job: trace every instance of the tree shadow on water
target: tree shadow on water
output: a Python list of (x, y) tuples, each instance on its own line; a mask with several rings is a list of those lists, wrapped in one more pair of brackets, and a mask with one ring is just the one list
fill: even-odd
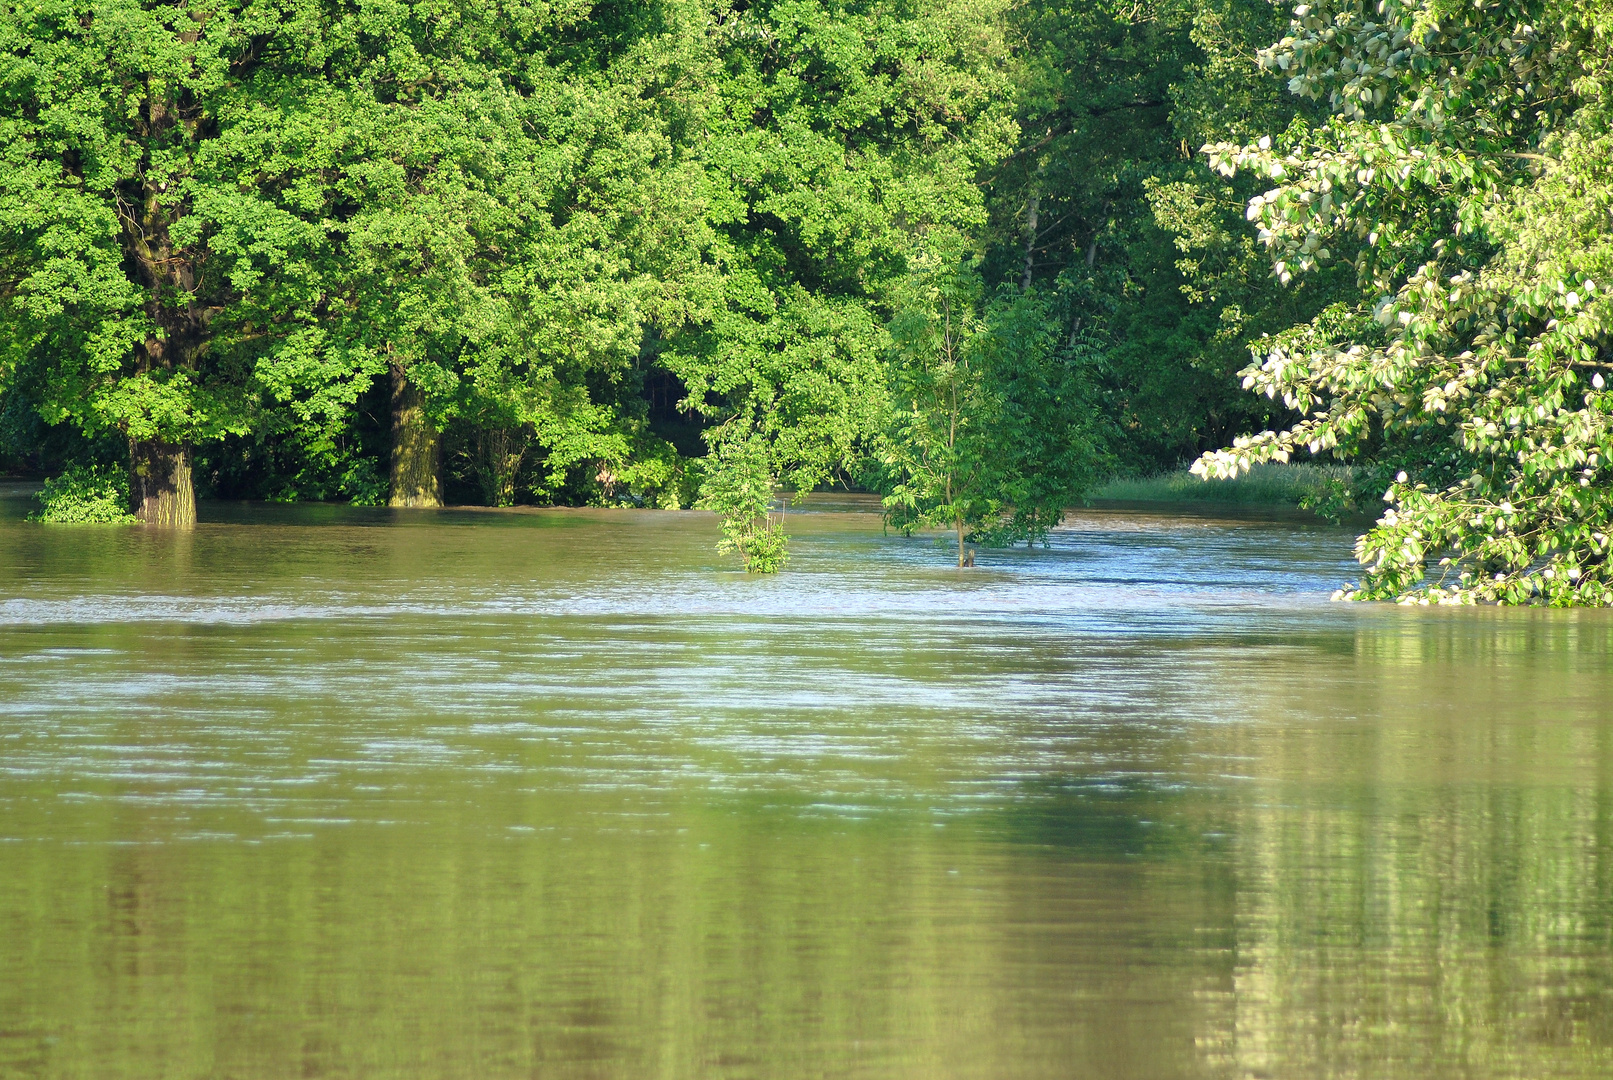
[(1201, 858), (1221, 853), (1228, 839), (1214, 812), (1213, 796), (1183, 785), (1166, 785), (1147, 777), (1106, 774), (1094, 776), (1068, 775), (1045, 776), (1023, 782), (1005, 806), (994, 817), (995, 832), (1006, 842), (1043, 847), (1073, 858), (1109, 859), (1124, 858), (1149, 859)]

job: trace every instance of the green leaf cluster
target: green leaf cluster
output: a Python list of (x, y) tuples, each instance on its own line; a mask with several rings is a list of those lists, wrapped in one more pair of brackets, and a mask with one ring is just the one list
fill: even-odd
[(1274, 186), (1252, 198), (1247, 211), (1284, 280), (1348, 260), (1359, 283), (1354, 299), (1268, 342), (1244, 375), (1246, 386), (1297, 411), (1298, 423), (1244, 438), (1199, 460), (1194, 469), (1208, 476), (1231, 475), (1253, 463), (1324, 452), (1376, 463), (1388, 509), (1356, 546), (1364, 577), (1340, 595), (1428, 603), (1613, 604), (1607, 559), (1613, 506), (1605, 466), (1613, 444), (1608, 428), (1609, 304), (1610, 118), (1604, 102), (1613, 14), (1606, 5), (1534, 0), (1479, 5), (1328, 3), (1299, 6), (1287, 36), (1261, 54), (1264, 65), (1287, 74), (1292, 92), (1327, 103), (1326, 120), (1247, 143), (1207, 146), (1210, 162), (1225, 174), (1250, 171)]
[(719, 443), (711, 470), (701, 489), (701, 505), (717, 513), (723, 525), (719, 551), (738, 553), (747, 571), (772, 574), (782, 569), (788, 559), (787, 544), (780, 513), (774, 514), (775, 492), (771, 456), (760, 437), (744, 441)]
[(29, 520), (63, 524), (130, 524), (136, 520), (128, 509), (130, 495), (127, 473), (121, 469), (79, 465), (74, 465), (59, 476), (47, 480), (38, 496), (41, 509), (29, 515)]
[(913, 261), (902, 309), (892, 321), (891, 420), (882, 443), (881, 459), (888, 492), (884, 499), (887, 521), (908, 534), (920, 526), (947, 526), (956, 532), (959, 566), (967, 563), (969, 538), (991, 545), (1041, 541), (1069, 507), (1103, 474), (1105, 433), (1092, 397), (1091, 352), (1084, 343), (1060, 340), (1050, 300), (1039, 290), (1022, 291), (1010, 286), (988, 293), (980, 273), (979, 258), (964, 246), (964, 236), (936, 232)]
[(1239, 393), (1236, 373), (1247, 363), (1249, 340), (1308, 318), (1328, 303), (1335, 284), (1324, 279), (1286, 290), (1270, 278), (1268, 262), (1244, 227), (1243, 204), (1248, 194), (1218, 177), (1192, 150), (1206, 141), (1251, 137), (1287, 125), (1308, 106), (1284, 93), (1281, 79), (1256, 68), (1255, 52), (1278, 36), (1286, 20), (1267, 0), (1153, 0), (1147, 3), (1070, 3), (1065, 0), (1030, 0), (1012, 18), (1027, 75), (1015, 109), (1022, 136), (1014, 151), (984, 177), (991, 219), (982, 271), (990, 283), (1040, 287), (1050, 296), (1059, 332), (1067, 339), (1091, 341), (1104, 360), (1094, 371), (1101, 409), (1114, 424), (1113, 447), (1119, 465), (1134, 474), (1166, 471), (1254, 426), (1266, 426), (1285, 417), (1283, 407)]

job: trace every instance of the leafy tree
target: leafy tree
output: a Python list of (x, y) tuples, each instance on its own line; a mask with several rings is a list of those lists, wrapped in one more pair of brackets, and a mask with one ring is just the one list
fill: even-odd
[(753, 438), (747, 442), (720, 442), (714, 454), (717, 459), (702, 493), (704, 505), (719, 515), (722, 523), (723, 536), (718, 550), (739, 553), (748, 572), (771, 573), (781, 570), (787, 561), (787, 538), (783, 531), (781, 516), (773, 513), (775, 498), (770, 454), (760, 438)]
[(912, 299), (892, 325), (895, 342), (893, 429), (885, 463), (894, 482), (884, 500), (888, 519), (908, 533), (921, 524), (943, 523), (955, 529), (959, 568), (969, 564), (965, 533), (996, 517), (1002, 507), (999, 478), (987, 444), (999, 403), (992, 396), (980, 363), (971, 364), (971, 349), (982, 328), (979, 313), (981, 286), (976, 270), (954, 244), (940, 244), (917, 263)]
[(1605, 471), (1610, 449), (1607, 390), (1610, 251), (1603, 228), (1610, 203), (1608, 79), (1610, 13), (1606, 4), (1511, 0), (1480, 6), (1442, 2), (1409, 5), (1387, 0), (1380, 6), (1334, 3), (1297, 6), (1288, 36), (1262, 54), (1262, 63), (1288, 74), (1293, 92), (1327, 102), (1328, 118), (1255, 143), (1210, 147), (1211, 162), (1228, 174), (1245, 168), (1275, 184), (1248, 207), (1284, 281), (1350, 258), (1360, 281), (1359, 300), (1274, 338), (1245, 376), (1246, 385), (1299, 411), (1304, 418), (1286, 430), (1264, 432), (1200, 459), (1194, 470), (1209, 476), (1231, 475), (1255, 462), (1323, 452), (1374, 460), (1395, 473), (1384, 495), (1390, 509), (1356, 545), (1364, 578), (1340, 595), (1436, 602), (1613, 603), (1608, 569), (1610, 493)]
[(8, 4), (0, 14), (0, 224), (0, 270), (8, 312), (0, 324), (5, 379), (21, 378), (34, 386), (47, 421), (72, 421), (87, 430), (114, 427), (127, 437), (137, 512), (152, 523), (182, 525), (194, 521), (189, 445), (245, 428), (245, 405), (228, 362), (205, 348), (227, 284), (202, 261), (200, 238), (191, 214), (198, 149), (211, 135), (205, 102), (231, 83), (228, 19), (207, 8), (113, 2), (83, 11), (64, 3)]
[(890, 492), (884, 499), (888, 520), (908, 533), (920, 525), (945, 525), (955, 532), (959, 567), (969, 565), (968, 537), (994, 544), (1040, 540), (1101, 473), (1104, 443), (1091, 398), (1091, 373), (1086, 352), (1072, 344), (1063, 349), (1048, 302), (1036, 292), (1010, 287), (994, 297), (985, 295), (977, 258), (958, 235), (937, 231), (915, 264), (904, 308), (892, 323), (892, 420), (882, 456)]
[(1193, 448), (1198, 404), (1181, 386), (1195, 342), (1167, 338), (1180, 319), (1176, 254), (1150, 219), (1146, 184), (1156, 173), (1182, 160), (1174, 125), (1172, 91), (1193, 52), (1187, 6), (1171, 3), (1119, 4), (1034, 0), (1017, 8), (1012, 21), (1025, 76), (1014, 105), (1022, 137), (1012, 153), (984, 176), (991, 218), (983, 274), (990, 285), (1038, 286), (1054, 294), (1058, 332), (1070, 340), (1104, 340), (1110, 396), (1106, 410), (1121, 417), (1127, 456), (1136, 464), (1181, 455), (1183, 441)]
[(657, 361), (685, 387), (684, 407), (703, 418), (710, 447), (744, 446), (746, 450), (715, 454), (714, 469), (764, 467), (770, 479), (798, 493), (855, 472), (871, 452), (886, 420), (888, 330), (914, 245), (926, 228), (976, 229), (985, 218), (976, 173), (1008, 150), (1015, 134), (1007, 109), (1012, 73), (1000, 0), (949, 0), (917, 6), (903, 0), (781, 0), (720, 10), (710, 32), (718, 63), (713, 108), (703, 117), (699, 141), (706, 174), (697, 192), (715, 232), (703, 256), (720, 271), (720, 291), (708, 307), (659, 342)]

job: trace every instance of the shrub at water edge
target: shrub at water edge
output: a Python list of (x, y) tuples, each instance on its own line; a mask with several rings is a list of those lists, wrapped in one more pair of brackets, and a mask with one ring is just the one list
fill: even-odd
[(129, 511), (130, 498), (127, 474), (122, 470), (111, 466), (73, 465), (61, 474), (46, 481), (38, 497), (42, 509), (28, 516), (31, 521), (67, 524), (128, 524), (137, 519)]

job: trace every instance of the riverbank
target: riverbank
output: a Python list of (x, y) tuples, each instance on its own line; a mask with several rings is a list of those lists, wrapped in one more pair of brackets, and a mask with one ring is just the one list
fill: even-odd
[(1209, 502), (1251, 506), (1302, 508), (1308, 499), (1319, 499), (1351, 479), (1351, 470), (1346, 466), (1274, 463), (1253, 466), (1248, 473), (1234, 479), (1205, 480), (1191, 474), (1185, 469), (1153, 476), (1116, 478), (1090, 493), (1093, 501), (1168, 503), (1187, 502)]

